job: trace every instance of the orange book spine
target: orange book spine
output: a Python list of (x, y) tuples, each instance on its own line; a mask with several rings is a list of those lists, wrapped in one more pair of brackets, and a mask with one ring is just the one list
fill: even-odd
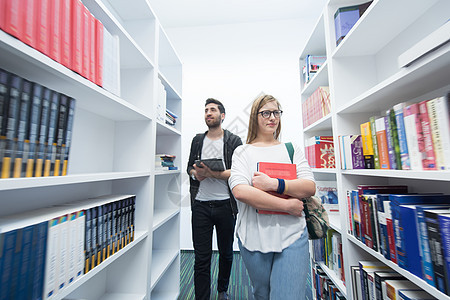
[(384, 120), (385, 116), (380, 118), (376, 119), (375, 123), (376, 129), (376, 133), (378, 148), (380, 164), (380, 168), (383, 169), (390, 169), (389, 158), (387, 142), (386, 131)]

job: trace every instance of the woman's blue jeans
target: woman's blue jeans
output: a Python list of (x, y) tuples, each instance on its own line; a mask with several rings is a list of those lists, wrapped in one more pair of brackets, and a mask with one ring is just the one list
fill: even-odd
[(305, 299), (306, 283), (307, 273), (311, 271), (309, 267), (309, 258), (308, 233), (306, 228), (301, 237), (291, 245), (280, 252), (263, 253), (258, 251), (249, 251), (243, 247), (240, 240), (238, 241), (241, 255), (252, 283), (253, 293), (254, 300), (301, 300)]

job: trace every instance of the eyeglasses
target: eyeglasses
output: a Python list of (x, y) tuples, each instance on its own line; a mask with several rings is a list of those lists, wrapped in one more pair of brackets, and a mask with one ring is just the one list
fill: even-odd
[(272, 111), (266, 110), (264, 111), (258, 112), (259, 115), (260, 113), (263, 118), (269, 118), (272, 113), (274, 117), (275, 118), (280, 118), (283, 112), (282, 110), (276, 110)]

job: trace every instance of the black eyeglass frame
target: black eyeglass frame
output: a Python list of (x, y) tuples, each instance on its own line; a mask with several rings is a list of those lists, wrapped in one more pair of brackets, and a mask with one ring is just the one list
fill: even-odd
[(283, 112), (282, 110), (276, 110), (272, 111), (268, 110), (266, 110), (258, 112), (262, 117), (266, 119), (269, 118), (273, 113), (274, 118), (280, 118), (282, 116)]

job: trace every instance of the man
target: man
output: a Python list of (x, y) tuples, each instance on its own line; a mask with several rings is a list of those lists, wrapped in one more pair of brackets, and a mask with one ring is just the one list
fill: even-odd
[[(219, 299), (228, 299), (227, 291), (232, 264), (234, 231), (237, 211), (236, 201), (233, 196), (227, 182), (230, 175), (231, 161), (233, 152), (242, 142), (240, 138), (229, 131), (222, 129), (222, 123), (225, 117), (225, 109), (221, 102), (212, 98), (207, 98), (205, 105), (205, 122), (208, 127), (208, 131), (196, 135), (192, 141), (187, 170), (190, 177), (190, 185), (192, 220), (192, 233), (195, 256), (194, 273), (195, 296), (197, 300), (210, 299), (210, 278), (213, 228), (216, 227), (217, 241), (219, 252), (219, 262), (218, 287)], [(197, 165), (195, 160), (217, 158), (223, 159), (225, 171), (213, 171), (203, 163)]]

